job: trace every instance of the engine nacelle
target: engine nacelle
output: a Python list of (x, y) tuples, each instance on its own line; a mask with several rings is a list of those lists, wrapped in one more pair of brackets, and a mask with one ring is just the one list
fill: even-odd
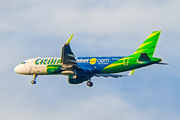
[(81, 76), (76, 76), (78, 77), (74, 79), (73, 76), (74, 75), (69, 75), (68, 80), (69, 83), (71, 84), (75, 84), (84, 83), (82, 82), (89, 80), (85, 77)]
[(59, 74), (63, 71), (59, 68), (62, 66), (58, 65), (48, 65), (47, 68), (47, 73), (50, 74)]

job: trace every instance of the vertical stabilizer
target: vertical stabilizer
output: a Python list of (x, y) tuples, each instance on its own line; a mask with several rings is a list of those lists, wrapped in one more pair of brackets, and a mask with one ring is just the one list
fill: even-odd
[(144, 42), (144, 43), (139, 46), (139, 47), (131, 56), (135, 57), (139, 57), (142, 53), (146, 53), (148, 56), (148, 57), (152, 58), (157, 44), (157, 42), (159, 38), (161, 31), (153, 31), (147, 38)]

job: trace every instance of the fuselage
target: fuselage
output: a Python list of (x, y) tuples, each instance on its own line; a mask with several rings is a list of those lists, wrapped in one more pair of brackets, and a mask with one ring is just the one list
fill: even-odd
[[(59, 74), (61, 74), (61, 71), (57, 71), (61, 66), (61, 58), (56, 57), (52, 57), (50, 58), (34, 58), (26, 60), (22, 62), (17, 66), (15, 67), (14, 71), (17, 73), (27, 75), (31, 75), (35, 74), (40, 75)], [(113, 57), (77, 57), (76, 60), (78, 66), (85, 70), (89, 70), (95, 73), (101, 73), (102, 70), (109, 65), (125, 57), (115, 56)], [(54, 68), (57, 67), (57, 69)], [(126, 64), (128, 63), (123, 63)]]

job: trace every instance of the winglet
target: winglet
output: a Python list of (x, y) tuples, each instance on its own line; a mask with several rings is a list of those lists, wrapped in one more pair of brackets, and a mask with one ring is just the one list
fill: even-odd
[(69, 44), (70, 43), (72, 38), (74, 34), (73, 33), (66, 43)]
[(131, 71), (130, 72), (128, 75), (133, 75), (135, 71), (135, 69), (134, 69)]

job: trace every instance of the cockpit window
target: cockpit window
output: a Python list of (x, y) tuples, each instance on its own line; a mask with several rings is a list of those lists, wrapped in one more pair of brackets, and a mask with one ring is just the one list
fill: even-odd
[(21, 62), (21, 64), (25, 64), (27, 62)]

